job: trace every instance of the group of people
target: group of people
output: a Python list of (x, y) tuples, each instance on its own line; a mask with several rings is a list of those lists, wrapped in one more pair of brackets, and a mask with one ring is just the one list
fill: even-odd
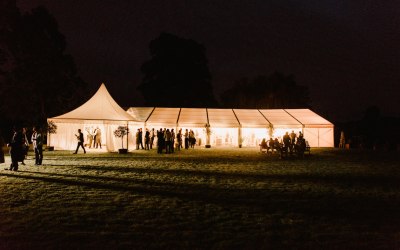
[(267, 142), (265, 138), (261, 142), (260, 146), (260, 150), (265, 149), (268, 154), (270, 150), (271, 152), (272, 153), (277, 152), (281, 154), (281, 156), (286, 156), (289, 154), (296, 153), (300, 155), (303, 154), (306, 147), (306, 142), (303, 135), (301, 131), (299, 131), (299, 135), (297, 136), (293, 129), (290, 135), (287, 131), (280, 141), (278, 138), (274, 138), (272, 137)]
[(78, 129), (78, 134), (74, 134), (77, 140), (77, 146), (75, 152), (72, 154), (77, 154), (80, 147), (83, 149), (85, 155), (86, 151), (85, 146), (89, 147), (90, 148), (102, 148), (101, 130), (98, 126), (96, 129), (92, 130), (92, 128), (88, 129), (86, 129), (87, 135), (87, 143), (85, 144), (84, 141), (84, 137), (83, 133), (81, 129)]
[(166, 154), (174, 153), (175, 150), (180, 150), (184, 147), (185, 149), (194, 148), (196, 141), (195, 135), (193, 131), (186, 129), (184, 133), (180, 128), (176, 134), (175, 129), (163, 128), (156, 130), (153, 127), (150, 131), (147, 127), (144, 135), (144, 147), (143, 144), (143, 133), (141, 128), (139, 128), (136, 133), (136, 150), (142, 149), (149, 150), (153, 148), (154, 142), (157, 138), (157, 153), (162, 154), (164, 150)]
[(102, 144), (101, 146), (102, 140), (101, 128), (97, 127), (94, 130), (91, 128), (86, 129), (87, 133), (87, 142), (89, 142), (85, 145), (88, 146), (90, 148), (100, 148), (101, 150)]
[[(147, 127), (143, 136), (143, 128), (139, 128), (135, 134), (136, 142), (136, 148), (137, 150), (141, 149), (148, 150), (152, 149), (156, 139), (157, 141), (157, 151), (160, 155), (165, 149), (165, 154), (174, 153), (175, 150), (179, 150), (184, 147), (186, 149), (193, 148), (196, 144), (196, 140), (195, 135), (193, 130), (186, 129), (184, 133), (183, 133), (181, 128), (176, 134), (174, 129), (160, 128), (158, 131), (153, 128), (150, 131)], [(101, 130), (97, 127), (92, 134), (88, 131), (87, 139), (89, 140), (87, 144), (84, 143), (84, 136), (81, 130), (82, 129), (78, 129), (78, 134), (74, 134), (78, 142), (74, 154), (78, 153), (79, 148), (83, 149), (84, 153), (86, 153), (85, 145), (91, 148), (94, 140), (93, 148), (101, 147)]]
[[(14, 125), (13, 130), (13, 135), (10, 142), (6, 144), (10, 148), (9, 152), (11, 157), (11, 163), (9, 168), (5, 170), (18, 171), (20, 161), (22, 165), (25, 165), (24, 160), (26, 159), (30, 146), (30, 141), (33, 145), (33, 147), (35, 154), (35, 165), (42, 165), (43, 157), (43, 140), (41, 130), (39, 127), (33, 127), (32, 129), (31, 140), (28, 140), (27, 132), (29, 131), (25, 128), (22, 128)], [(1, 149), (1, 155), (3, 152)], [(4, 154), (3, 157), (0, 157), (4, 159)]]
[(146, 128), (146, 129), (144, 137), (145, 146), (143, 146), (143, 133), (142, 128), (138, 128), (136, 134), (136, 148), (138, 151), (141, 146), (141, 149), (149, 150), (153, 148), (153, 145), (156, 134), (153, 127), (152, 131)]

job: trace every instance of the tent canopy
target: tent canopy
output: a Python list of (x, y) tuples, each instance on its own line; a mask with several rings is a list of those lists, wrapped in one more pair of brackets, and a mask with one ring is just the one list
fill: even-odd
[[(199, 142), (209, 141), (214, 145), (224, 145), (231, 146), (243, 143), (247, 145), (258, 145), (260, 139), (269, 136), (281, 136), (290, 130), (299, 129), (309, 141), (311, 146), (333, 147), (333, 124), (312, 111), (307, 109), (226, 109), (192, 108), (141, 107), (132, 107), (125, 111), (116, 103), (107, 90), (103, 83), (97, 91), (85, 104), (65, 114), (47, 119), (54, 122), (58, 125), (57, 132), (51, 136), (51, 143), (58, 149), (74, 149), (76, 145), (76, 139), (74, 135), (79, 128), (84, 134), (86, 144), (90, 147), (91, 143), (90, 136), (93, 136), (93, 130), (102, 131), (102, 144), (109, 151), (115, 151), (122, 146), (123, 140), (115, 137), (114, 132), (122, 124), (128, 126), (130, 132), (126, 138), (125, 145), (133, 148), (135, 133), (139, 128), (180, 128), (193, 129)], [(207, 136), (205, 128), (210, 126), (212, 133)]]
[(215, 128), (236, 128), (240, 127), (245, 128), (293, 128), (312, 127), (316, 126), (321, 127), (333, 127), (333, 124), (309, 109), (221, 109), (197, 108), (171, 108), (149, 107), (130, 107), (127, 112), (132, 115), (132, 119), (142, 122), (149, 126), (176, 127), (203, 127), (207, 124)]
[(96, 93), (85, 103), (79, 107), (65, 114), (55, 117), (49, 119), (61, 121), (68, 122), (68, 120), (86, 120), (119, 121), (135, 121), (135, 119), (119, 106), (111, 96), (105, 86), (103, 82), (100, 87)]

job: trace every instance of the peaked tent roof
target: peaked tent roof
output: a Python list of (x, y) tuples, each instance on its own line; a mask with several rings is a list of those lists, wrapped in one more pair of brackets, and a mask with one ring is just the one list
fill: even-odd
[(65, 114), (56, 117), (52, 117), (51, 119), (80, 120), (97, 120), (120, 121), (134, 121), (134, 118), (131, 116), (116, 103), (107, 90), (103, 82), (100, 87), (96, 93), (85, 103), (79, 107)]

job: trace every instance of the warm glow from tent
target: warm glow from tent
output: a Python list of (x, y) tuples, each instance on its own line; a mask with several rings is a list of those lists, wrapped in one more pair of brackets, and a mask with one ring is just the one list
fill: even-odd
[[(116, 151), (122, 147), (122, 143), (130, 150), (136, 149), (136, 134), (139, 127), (143, 130), (142, 141), (146, 130), (165, 128), (174, 129), (176, 135), (181, 127), (183, 140), (185, 129), (193, 130), (197, 146), (217, 146), (235, 147), (239, 146), (250, 147), (258, 147), (263, 139), (269, 140), (271, 136), (280, 140), (286, 132), (294, 132), (298, 135), (300, 130), (304, 132), (304, 136), (312, 147), (333, 147), (333, 124), (308, 109), (266, 109), (262, 110), (252, 109), (228, 109), (194, 108), (138, 107), (132, 107), (126, 112), (115, 102), (103, 84), (102, 84), (94, 96), (81, 106), (65, 114), (47, 119), (58, 125), (57, 133), (52, 135), (52, 143), (56, 149), (72, 150), (76, 149), (77, 141), (74, 135), (81, 128), (87, 146), (91, 145), (90, 140), (90, 135), (98, 126), (101, 131), (101, 143), (105, 151)], [(129, 126), (129, 134), (122, 140), (114, 136), (114, 131), (120, 126)], [(206, 125), (211, 133), (207, 135)], [(157, 137), (153, 145), (157, 145)]]
[(242, 128), (242, 136), (243, 140), (242, 145), (245, 146), (258, 146), (261, 142), (263, 138), (268, 138), (268, 129), (264, 128)]
[(301, 128), (300, 131), (298, 128), (294, 129), (286, 128), (285, 129), (281, 128), (278, 128), (273, 130), (273, 138), (277, 138), (282, 139), (286, 132), (288, 132), (290, 134), (293, 130), (297, 137), (299, 135), (299, 131), (301, 132)]
[(211, 130), (210, 141), (211, 145), (222, 146), (234, 146), (238, 145), (238, 129), (236, 128), (211, 128)]

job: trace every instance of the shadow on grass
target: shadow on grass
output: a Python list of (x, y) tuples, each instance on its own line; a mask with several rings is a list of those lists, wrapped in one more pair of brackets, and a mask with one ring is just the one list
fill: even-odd
[[(285, 213), (299, 212), (311, 216), (321, 216), (339, 218), (346, 218), (352, 220), (363, 220), (367, 215), (370, 220), (375, 218), (384, 219), (389, 221), (399, 223), (400, 219), (397, 215), (400, 208), (400, 203), (396, 200), (388, 200), (387, 198), (376, 196), (369, 196), (352, 193), (344, 195), (321, 191), (316, 193), (299, 190), (291, 190), (236, 188), (230, 187), (226, 188), (222, 187), (209, 186), (204, 184), (191, 184), (164, 182), (152, 180), (139, 180), (132, 178), (123, 178), (81, 175), (53, 174), (51, 173), (25, 172), (15, 173), (1, 173), (0, 176), (34, 180), (70, 186), (81, 186), (96, 189), (102, 189), (120, 192), (130, 192), (144, 195), (159, 196), (165, 198), (179, 199), (191, 202), (211, 203), (217, 205), (230, 207), (233, 205), (255, 209), (270, 213), (280, 212)], [(279, 175), (278, 180), (286, 180)]]
[(287, 173), (283, 174), (261, 174), (238, 173), (215, 171), (210, 170), (210, 171), (186, 169), (173, 169), (149, 168), (127, 167), (121, 168), (110, 166), (104, 166), (100, 167), (96, 166), (79, 166), (75, 168), (87, 171), (95, 171), (128, 173), (149, 174), (161, 174), (175, 176), (194, 177), (215, 178), (237, 180), (261, 181), (270, 180), (275, 180), (285, 182), (290, 182), (305, 183), (305, 182), (317, 184), (336, 184), (348, 186), (363, 186), (367, 187), (376, 186), (397, 186), (400, 180), (399, 176), (389, 174), (381, 175), (343, 174), (334, 173), (336, 174), (323, 175), (319, 173), (301, 173), (291, 174)]

